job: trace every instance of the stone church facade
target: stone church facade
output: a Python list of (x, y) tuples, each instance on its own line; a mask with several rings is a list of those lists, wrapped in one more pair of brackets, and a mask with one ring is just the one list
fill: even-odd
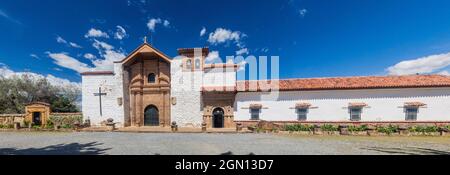
[[(177, 58), (171, 58), (149, 44), (145, 42), (124, 59), (114, 63), (114, 71), (99, 71), (82, 73), (82, 109), (84, 118), (90, 120), (93, 125), (102, 125), (107, 119), (112, 118), (121, 127), (140, 127), (149, 126), (168, 127), (174, 120), (180, 127), (200, 127), (205, 122), (208, 128), (233, 128), (237, 122), (246, 123), (264, 120), (283, 122), (439, 122), (450, 122), (450, 80), (449, 76), (431, 75), (369, 77), (349, 77), (298, 79), (259, 81), (237, 81), (236, 76), (239, 66), (231, 63), (221, 64), (205, 64), (205, 59), (209, 52), (208, 48), (191, 48), (179, 49)], [(268, 94), (276, 96), (268, 99)]]

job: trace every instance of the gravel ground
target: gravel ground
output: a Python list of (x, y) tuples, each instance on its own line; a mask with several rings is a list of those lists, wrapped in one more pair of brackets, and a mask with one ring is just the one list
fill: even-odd
[(166, 155), (201, 155), (205, 154), (209, 155), (230, 154), (243, 155), (247, 154), (266, 155), (318, 155), (367, 154), (371, 155), (376, 154), (450, 154), (450, 137), (379, 137), (335, 136), (294, 136), (263, 134), (164, 134), (142, 133), (59, 133), (34, 132), (32, 133), (21, 132), (5, 132), (0, 134), (0, 155), (6, 154), (35, 155), (85, 154), (140, 155), (153, 155), (157, 154)]

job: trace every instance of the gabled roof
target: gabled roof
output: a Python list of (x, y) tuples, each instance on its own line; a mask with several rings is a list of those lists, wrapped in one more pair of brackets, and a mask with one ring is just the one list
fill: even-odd
[(137, 54), (144, 51), (150, 51), (155, 53), (163, 59), (169, 63), (171, 62), (171, 58), (159, 50), (155, 48), (151, 45), (145, 42), (132, 52), (126, 57), (123, 60), (114, 62), (115, 63), (124, 63), (131, 59)]

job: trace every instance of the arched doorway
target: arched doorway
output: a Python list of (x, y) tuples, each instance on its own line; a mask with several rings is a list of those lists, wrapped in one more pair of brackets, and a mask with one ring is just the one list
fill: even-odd
[(156, 106), (151, 105), (145, 108), (144, 119), (144, 126), (159, 126), (159, 111)]
[(213, 110), (213, 128), (224, 128), (224, 110), (221, 108), (217, 108)]

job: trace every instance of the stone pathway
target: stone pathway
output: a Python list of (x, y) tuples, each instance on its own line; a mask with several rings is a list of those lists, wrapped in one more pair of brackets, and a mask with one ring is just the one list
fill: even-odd
[(219, 134), (185, 133), (168, 134), (158, 133), (134, 133), (112, 132), (81, 132), (67, 133), (45, 132), (0, 132), (0, 154), (39, 155), (70, 154), (68, 155), (89, 154), (136, 155), (201, 155), (205, 154), (209, 155), (230, 154), (244, 155), (248, 154), (265, 155), (331, 155), (354, 154), (358, 155), (389, 154), (404, 154), (408, 155), (423, 154), (450, 154), (450, 137), (368, 137), (346, 136), (294, 136), (266, 134)]

